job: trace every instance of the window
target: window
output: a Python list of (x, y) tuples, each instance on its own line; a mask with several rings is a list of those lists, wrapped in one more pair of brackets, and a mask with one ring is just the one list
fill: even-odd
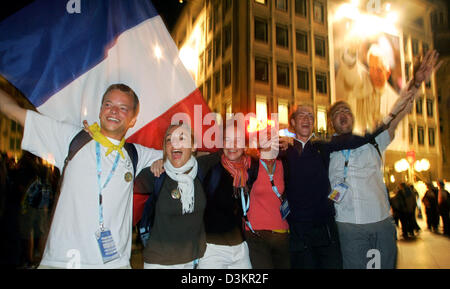
[(268, 82), (268, 61), (265, 59), (255, 59), (255, 80), (259, 81)]
[(220, 91), (220, 72), (216, 72), (215, 74), (214, 72), (214, 88), (215, 94), (218, 94)]
[(206, 82), (206, 101), (208, 102), (210, 100), (211, 96), (211, 81), (209, 78)]
[(424, 145), (424, 128), (422, 126), (418, 126), (417, 131), (418, 141), (419, 145)]
[(208, 22), (208, 31), (209, 33), (212, 29), (212, 19), (211, 15), (209, 15)]
[(288, 105), (288, 101), (283, 99), (278, 99), (278, 118), (279, 124), (289, 125), (288, 124), (288, 112), (289, 110)]
[(198, 75), (200, 76), (204, 74), (204, 65), (203, 58), (204, 54), (202, 53), (199, 57), (198, 63), (199, 65)]
[(266, 96), (258, 95), (256, 95), (256, 116), (257, 120), (262, 120), (266, 121), (267, 119), (268, 112), (267, 105), (267, 100)]
[(427, 43), (423, 43), (422, 45), (423, 55), (425, 55), (429, 49), (429, 45)]
[(307, 0), (295, 0), (295, 14), (298, 15), (305, 17), (307, 16), (307, 8), (306, 4)]
[(214, 13), (213, 11), (214, 24), (217, 25), (220, 19), (219, 10), (219, 2), (215, 2), (213, 6), (213, 9)]
[(276, 8), (280, 10), (287, 11), (287, 0), (276, 0)]
[(266, 43), (268, 42), (268, 31), (267, 27), (268, 25), (266, 20), (258, 19), (255, 18), (254, 26), (254, 30), (255, 36), (254, 34), (255, 39)]
[(308, 91), (309, 89), (309, 75), (308, 70), (307, 68), (299, 67), (297, 69), (297, 87), (298, 89)]
[(427, 99), (426, 102), (427, 112), (427, 116), (429, 117), (433, 117), (433, 100), (431, 99)]
[(423, 102), (423, 100), (421, 99), (416, 99), (416, 113), (418, 114), (422, 114)]
[(224, 0), (223, 5), (223, 9), (226, 13), (231, 7), (232, 5), (232, 0)]
[(218, 34), (214, 39), (214, 58), (215, 60), (220, 57), (221, 47), (221, 43), (220, 34)]
[(15, 139), (16, 138), (12, 137), (10, 139), (10, 150), (14, 150), (15, 148)]
[(255, 0), (255, 2), (261, 4), (266, 5), (266, 0)]
[(327, 128), (327, 112), (326, 107), (322, 106), (318, 106), (317, 109), (317, 130), (322, 133), (326, 132)]
[(411, 63), (407, 62), (405, 62), (405, 75), (406, 81), (409, 81), (410, 77), (410, 71)]
[(428, 130), (429, 146), (433, 146), (434, 148), (435, 144), (435, 129), (433, 128), (429, 128)]
[(231, 24), (229, 24), (225, 26), (223, 32), (224, 41), (223, 42), (223, 51), (224, 53), (229, 46), (230, 46), (231, 42)]
[(411, 145), (414, 141), (414, 126), (411, 124), (409, 124), (409, 142)]
[(207, 52), (207, 65), (209, 66), (212, 62), (212, 51), (211, 47), (208, 47)]
[(16, 150), (20, 150), (21, 148), (21, 139), (19, 138), (17, 138), (15, 144), (16, 144), (15, 149)]
[(324, 23), (324, 7), (323, 3), (322, 3), (318, 1), (314, 1), (313, 8), (314, 17), (314, 21), (321, 23)]
[(327, 92), (327, 75), (324, 73), (316, 73), (316, 92), (319, 93), (326, 94)]
[(307, 36), (307, 32), (297, 31), (296, 34), (296, 49), (301, 52), (308, 53), (308, 45)]
[(317, 56), (324, 57), (326, 56), (326, 49), (325, 42), (325, 38), (317, 36), (315, 36), (315, 53)]
[(417, 55), (419, 52), (419, 44), (418, 40), (414, 39), (412, 39), (412, 49), (413, 55)]
[(224, 88), (230, 85), (231, 83), (231, 64), (232, 63), (228, 62), (227, 63), (223, 65), (223, 80)]
[(276, 27), (276, 42), (277, 46), (279, 46), (287, 48), (289, 47), (288, 36), (288, 31), (287, 27), (278, 25)]
[(289, 68), (288, 64), (277, 64), (277, 85), (289, 87)]

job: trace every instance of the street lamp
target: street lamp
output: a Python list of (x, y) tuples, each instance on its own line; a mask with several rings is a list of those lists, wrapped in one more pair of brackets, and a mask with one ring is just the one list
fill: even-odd
[(430, 166), (430, 162), (428, 160), (424, 158), (420, 160), (416, 160), (412, 165), (412, 163), (410, 164), (406, 159), (402, 158), (394, 164), (394, 168), (396, 172), (400, 173), (408, 170), (408, 177), (411, 183), (414, 182), (414, 171), (419, 172), (425, 171), (429, 170)]

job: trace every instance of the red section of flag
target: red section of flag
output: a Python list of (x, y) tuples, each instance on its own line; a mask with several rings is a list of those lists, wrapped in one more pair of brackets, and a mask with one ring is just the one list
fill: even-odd
[[(203, 125), (203, 117), (211, 111), (204, 100), (200, 91), (196, 88), (192, 93), (182, 100), (175, 104), (164, 113), (150, 122), (128, 138), (127, 142), (135, 143), (157, 149), (162, 149), (163, 139), (165, 133), (172, 120), (173, 115), (180, 112), (186, 113), (190, 119), (190, 125), (195, 135), (196, 140), (202, 140), (203, 133), (211, 126)], [(196, 104), (201, 107), (201, 115), (194, 116), (194, 110)], [(203, 151), (213, 151), (215, 150), (205, 149), (202, 141), (202, 145), (197, 149)], [(145, 111), (140, 111), (140, 113), (145, 113)], [(199, 121), (202, 123), (195, 123)]]
[(144, 209), (145, 203), (147, 200), (149, 196), (148, 194), (143, 194), (135, 193), (133, 196), (133, 226), (134, 226), (138, 223), (142, 216)]

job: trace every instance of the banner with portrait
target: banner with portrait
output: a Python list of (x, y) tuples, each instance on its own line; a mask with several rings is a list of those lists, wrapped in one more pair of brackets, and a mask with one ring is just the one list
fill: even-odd
[[(402, 46), (400, 42), (400, 34), (396, 29), (394, 23), (389, 22), (390, 19), (377, 13), (369, 13), (363, 3), (357, 6), (339, 1), (330, 1), (329, 14), (330, 23), (331, 53), (333, 66), (331, 70), (334, 75), (334, 90), (333, 101), (343, 100), (349, 103), (354, 114), (354, 132), (360, 134), (374, 129), (388, 113), (399, 96), (399, 92), (405, 84), (402, 75)], [(396, 130), (396, 137), (388, 148), (392, 150), (404, 150), (407, 145), (407, 128), (406, 121), (403, 121)]]

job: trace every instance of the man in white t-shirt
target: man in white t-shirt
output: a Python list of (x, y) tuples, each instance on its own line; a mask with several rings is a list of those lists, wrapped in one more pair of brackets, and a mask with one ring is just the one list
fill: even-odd
[[(130, 268), (130, 260), (132, 237), (132, 216), (133, 166), (129, 154), (122, 147), (127, 130), (135, 124), (140, 104), (134, 91), (124, 84), (114, 84), (107, 89), (103, 97), (99, 117), (100, 121), (99, 138), (94, 135), (94, 141), (90, 141), (77, 152), (72, 160), (68, 163), (46, 245), (40, 268)], [(42, 158), (47, 158), (49, 154), (53, 155), (56, 167), (62, 171), (70, 143), (74, 137), (82, 128), (60, 122), (30, 110), (23, 109), (8, 95), (0, 89), (0, 112), (24, 126), (22, 148)], [(162, 158), (162, 152), (135, 144), (138, 158), (135, 175), (145, 167), (150, 166), (154, 160)]]

